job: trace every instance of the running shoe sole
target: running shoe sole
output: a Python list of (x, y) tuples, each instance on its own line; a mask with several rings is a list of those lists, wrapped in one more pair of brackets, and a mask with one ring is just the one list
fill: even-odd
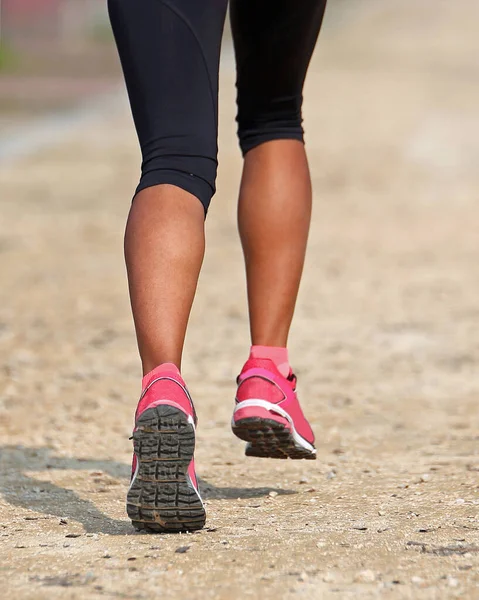
[(234, 434), (241, 439), (248, 442), (245, 453), (248, 456), (283, 459), (289, 458), (294, 459), (299, 459), (316, 460), (316, 451), (313, 446), (304, 440), (296, 433), (291, 430), (283, 424), (278, 422), (273, 419), (267, 419), (256, 417), (248, 417), (237, 421), (232, 424), (232, 429)]
[(133, 436), (137, 465), (127, 496), (127, 513), (135, 528), (148, 532), (158, 533), (191, 531), (203, 528), (206, 517), (204, 505), (188, 474), (188, 468), (193, 457), (195, 445), (195, 429), (193, 423), (184, 412), (172, 406), (161, 404), (146, 410), (139, 416)]

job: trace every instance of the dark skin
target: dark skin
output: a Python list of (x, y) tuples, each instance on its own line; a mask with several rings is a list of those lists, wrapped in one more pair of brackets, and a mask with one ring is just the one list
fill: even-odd
[[(296, 140), (275, 140), (260, 145), (248, 152), (245, 158), (238, 205), (238, 224), (245, 260), (252, 345), (286, 347), (303, 268), (311, 215), (312, 196), (310, 175), (304, 145)], [(129, 216), (125, 236), (125, 252), (132, 308), (144, 375), (164, 362), (172, 362), (180, 368), (186, 330), (204, 254), (205, 245), (203, 205), (193, 196), (175, 185), (158, 185), (141, 191), (134, 200)]]

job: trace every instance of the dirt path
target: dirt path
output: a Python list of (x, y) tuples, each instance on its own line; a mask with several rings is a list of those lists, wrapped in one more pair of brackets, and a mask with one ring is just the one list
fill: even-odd
[(233, 134), (233, 75), (225, 68), (222, 81), (221, 169), (218, 194), (209, 219), (208, 255), (191, 324), (185, 371), (199, 411), (198, 467), (207, 501), (208, 528), (192, 535), (149, 536), (133, 532), (123, 507), (129, 474), (131, 419), (138, 392), (139, 370), (126, 291), (121, 249), (123, 224), (136, 177), (137, 151), (127, 111), (118, 108), (59, 147), (1, 170), (0, 407), (1, 462), (0, 539), (2, 597), (10, 599), (103, 598), (357, 598), (479, 598), (479, 415), (479, 263), (477, 245), (479, 217), (479, 81), (477, 29), (479, 10), (476, 1), (365, 0), (354, 4), (344, 21), (333, 4), (313, 66), (307, 89), (308, 144), (317, 197), (309, 258), (290, 349), (300, 377), (300, 394), (319, 438), (319, 460), (315, 463), (245, 459), (241, 442), (229, 430), (235, 375), (245, 357), (248, 342), (243, 275), (234, 217), (240, 160)]

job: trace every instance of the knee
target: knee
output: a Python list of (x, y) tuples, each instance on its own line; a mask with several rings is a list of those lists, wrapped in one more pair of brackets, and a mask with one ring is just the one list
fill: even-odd
[(146, 188), (161, 184), (168, 184), (175, 185), (187, 191), (197, 197), (203, 205), (206, 214), (213, 196), (216, 190), (216, 176), (217, 170), (216, 145), (210, 143), (205, 145), (205, 141), (188, 139), (183, 136), (178, 136), (176, 140), (170, 136), (166, 139), (158, 138), (142, 146), (142, 153), (143, 157), (141, 178), (136, 193)]

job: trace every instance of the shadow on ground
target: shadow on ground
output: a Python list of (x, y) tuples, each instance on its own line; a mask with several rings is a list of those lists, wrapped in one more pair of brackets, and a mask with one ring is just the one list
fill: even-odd
[[(125, 514), (125, 519), (114, 519), (100, 511), (95, 503), (79, 496), (76, 491), (35, 477), (29, 473), (37, 471), (57, 470), (70, 471), (90, 471), (92, 475), (108, 477), (105, 485), (118, 485), (127, 483), (130, 476), (130, 467), (126, 464), (110, 460), (97, 460), (56, 456), (49, 447), (36, 448), (19, 446), (5, 446), (0, 449), (0, 472), (1, 476), (0, 493), (9, 504), (54, 517), (76, 521), (83, 525), (86, 533), (100, 533), (112, 535), (121, 535), (136, 534)], [(268, 487), (254, 488), (217, 487), (201, 478), (200, 487), (204, 499), (214, 499), (235, 500), (245, 498), (257, 498), (267, 496), (272, 492), (282, 495), (297, 493), (295, 491)], [(121, 489), (119, 493), (123, 495), (125, 490)]]

